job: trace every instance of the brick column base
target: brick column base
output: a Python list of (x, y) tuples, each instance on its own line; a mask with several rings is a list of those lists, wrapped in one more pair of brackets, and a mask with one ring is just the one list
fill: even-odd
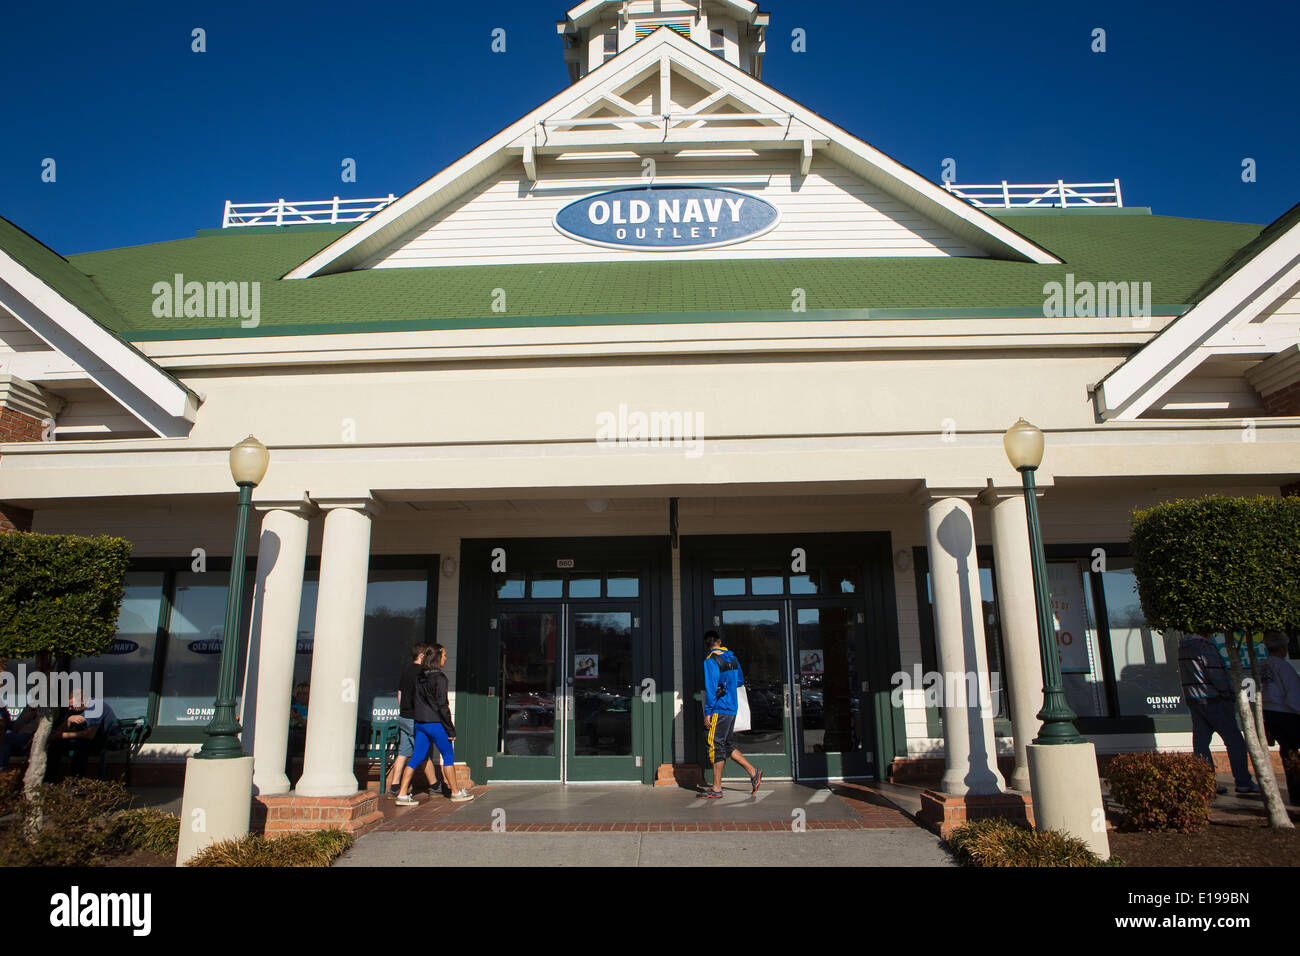
[(384, 818), (379, 806), (379, 794), (372, 791), (362, 791), (345, 797), (308, 797), (295, 795), (253, 796), (250, 831), (271, 837), (297, 832), (308, 832), (337, 828), (358, 836), (382, 822)]
[(1011, 792), (992, 795), (953, 795), (934, 790), (924, 790), (921, 796), (921, 808), (916, 820), (945, 840), (958, 827), (967, 822), (994, 817), (1003, 817), (1022, 824), (1033, 825), (1032, 800), (1028, 793)]

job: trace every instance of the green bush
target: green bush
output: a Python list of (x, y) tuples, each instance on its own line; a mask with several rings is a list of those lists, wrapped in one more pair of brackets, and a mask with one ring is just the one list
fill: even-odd
[(88, 537), (11, 532), (0, 535), (0, 655), (16, 658), (31, 658), (44, 653), (77, 656), (97, 656), (113, 641), (132, 546), (124, 539), (106, 536)]
[(1118, 859), (1102, 862), (1081, 840), (1056, 831), (1036, 832), (1007, 819), (995, 817), (966, 823), (954, 830), (947, 841), (952, 854), (962, 865), (980, 867), (1091, 867), (1123, 864)]
[(180, 820), (177, 816), (152, 808), (124, 810), (112, 817), (107, 828), (105, 848), (111, 852), (126, 854), (138, 851), (175, 855), (178, 847)]
[(1217, 790), (1212, 764), (1192, 753), (1132, 753), (1116, 755), (1109, 761), (1106, 772), (1112, 797), (1128, 811), (1128, 826), (1136, 830), (1194, 832), (1209, 824), (1209, 806)]
[(1196, 500), (1178, 500), (1133, 512), (1130, 533), (1139, 596), (1148, 626), (1160, 630), (1174, 629), (1189, 633), (1206, 634), (1244, 630), (1247, 635), (1269, 630), (1285, 630), (1288, 624), (1300, 623), (1300, 506), (1300, 497), (1266, 497), (1242, 498), (1211, 496)]
[(322, 867), (329, 866), (352, 846), (354, 837), (338, 828), (306, 833), (296, 833), (273, 837), (251, 834), (239, 840), (223, 841), (210, 845), (185, 864), (192, 867)]

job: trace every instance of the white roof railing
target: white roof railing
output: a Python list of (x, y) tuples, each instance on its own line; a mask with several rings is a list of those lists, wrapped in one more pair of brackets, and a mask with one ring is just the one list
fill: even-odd
[(960, 185), (949, 183), (942, 184), (946, 190), (978, 207), (1022, 208), (1027, 207), (1123, 207), (1123, 202), (1119, 178), (1110, 182), (1098, 183), (1066, 183), (1060, 180), (1053, 184), (1010, 184), (1004, 180), (999, 184), (972, 184)]
[(272, 202), (242, 203), (225, 202), (221, 228), (270, 225), (283, 226), (316, 223), (332, 224), (361, 222), (393, 203), (397, 197), (391, 193), (386, 198), (340, 199), (337, 195), (330, 200), (289, 202), (282, 198)]

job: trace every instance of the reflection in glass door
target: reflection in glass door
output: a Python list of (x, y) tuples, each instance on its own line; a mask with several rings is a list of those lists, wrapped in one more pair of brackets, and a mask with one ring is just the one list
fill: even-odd
[(496, 761), (506, 773), (529, 779), (559, 779), (559, 727), (556, 718), (556, 697), (560, 682), (556, 666), (560, 656), (561, 609), (556, 607), (544, 610), (511, 611), (497, 616), (497, 629), (499, 637), (498, 706)]
[[(722, 643), (737, 656), (743, 674), (751, 712), (751, 730), (735, 734), (735, 745), (752, 764), (769, 776), (780, 777), (790, 776), (790, 760), (788, 744), (790, 712), (785, 627), (783, 602), (777, 602), (771, 606), (760, 608), (724, 608), (720, 613)], [(730, 761), (724, 773), (741, 775), (740, 766)]]
[(800, 606), (792, 601), (794, 623), (793, 662), (799, 676), (795, 684), (794, 706), (798, 749), (796, 756), (796, 776), (811, 779), (865, 774), (868, 770), (862, 714), (863, 688), (863, 651), (856, 610), (848, 606)]
[(632, 610), (622, 607), (576, 609), (568, 603), (542, 609), (512, 609), (494, 617), (498, 639), (499, 666), (497, 684), (490, 695), (498, 698), (493, 778), (501, 779), (556, 780), (614, 780), (632, 778), (638, 772), (633, 751), (639, 717), (635, 704), (639, 688), (635, 673), (635, 636), (640, 622)]
[(635, 618), (631, 609), (570, 610), (570, 638), (566, 655), (568, 716), (565, 780), (610, 780), (625, 777), (633, 766), (634, 703), (637, 687), (634, 671), (633, 640)]
[[(868, 721), (864, 720), (865, 658), (863, 615), (857, 606), (824, 601), (784, 599), (758, 607), (719, 606), (716, 617), (725, 646), (736, 654), (743, 672), (751, 711), (751, 730), (735, 735), (736, 746), (755, 765), (771, 776), (804, 779), (868, 775), (872, 770)], [(726, 776), (742, 776), (738, 765), (728, 764)]]

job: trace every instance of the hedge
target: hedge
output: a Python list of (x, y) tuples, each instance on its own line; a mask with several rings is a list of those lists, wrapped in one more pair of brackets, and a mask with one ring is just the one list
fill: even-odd
[(15, 658), (32, 658), (42, 653), (75, 656), (99, 656), (114, 639), (131, 549), (129, 541), (110, 536), (88, 537), (15, 532), (0, 534), (0, 655)]
[(1147, 623), (1154, 629), (1203, 634), (1244, 630), (1248, 634), (1271, 630), (1283, 630), (1300, 623), (1300, 497), (1273, 498), (1262, 496), (1251, 498), (1212, 496), (1196, 500), (1177, 500), (1134, 512), (1131, 523), (1131, 542), (1139, 596)]

